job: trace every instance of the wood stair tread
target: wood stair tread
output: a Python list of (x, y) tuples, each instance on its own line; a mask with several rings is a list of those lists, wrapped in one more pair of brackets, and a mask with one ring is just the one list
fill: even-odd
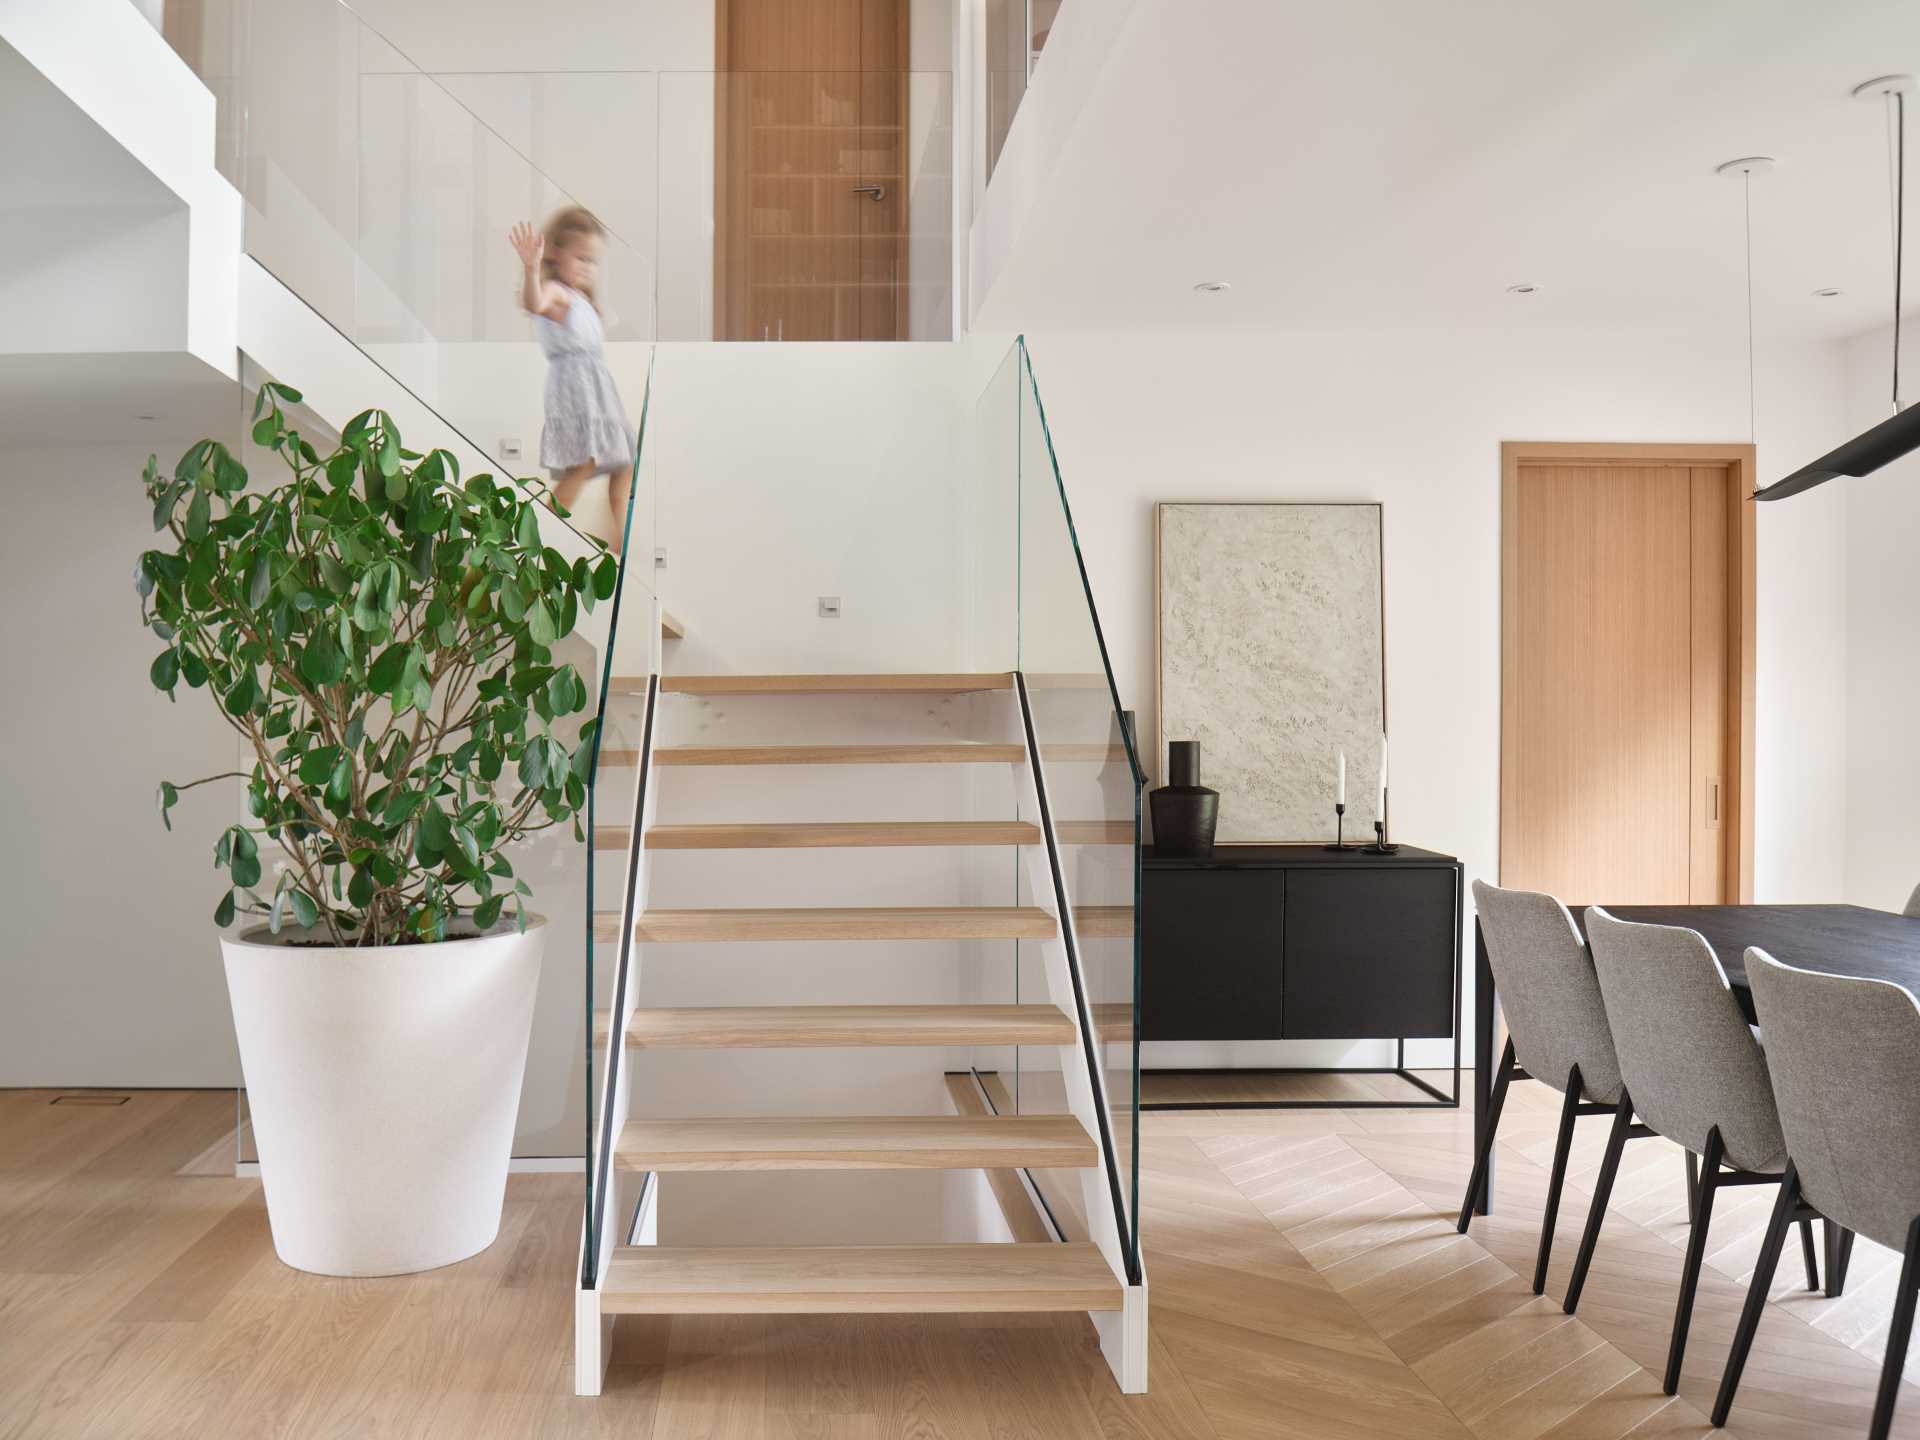
[[(866, 940), (1049, 939), (1057, 931), (1053, 915), (1036, 907), (796, 907), (753, 909), (669, 909), (645, 911), (636, 922), (635, 939), (656, 943), (750, 940)], [(1134, 915), (1130, 906), (1092, 906), (1076, 908), (1077, 932), (1086, 939), (1131, 935)], [(620, 913), (615, 910), (596, 914), (595, 938), (604, 942), (619, 938)]]
[[(1010, 672), (986, 673), (883, 673), (719, 675), (662, 675), (660, 687), (663, 693), (718, 695), (835, 694), (957, 694), (1007, 690), (1013, 686)], [(619, 676), (612, 684), (628, 692), (646, 690), (646, 676)]]
[[(833, 848), (923, 846), (1034, 845), (1041, 843), (1039, 826), (1024, 821), (881, 821), (701, 824), (656, 826), (646, 831), (646, 846), (650, 849)], [(1062, 845), (1131, 845), (1136, 837), (1133, 822), (1065, 821), (1055, 828)], [(602, 826), (595, 830), (595, 847), (623, 851), (630, 845), (630, 829), (623, 826)]]
[(800, 1116), (630, 1120), (615, 1144), (615, 1163), (629, 1170), (654, 1171), (1037, 1168), (1082, 1168), (1098, 1163), (1098, 1147), (1072, 1115), (984, 1116), (935, 1114), (899, 1116)]
[(647, 849), (816, 848), (1038, 844), (1041, 836), (1037, 826), (1019, 821), (886, 821), (882, 822), (809, 822), (657, 825), (645, 832)]
[(683, 1007), (636, 1009), (627, 1028), (628, 1044), (654, 1049), (810, 1048), (941, 1045), (1061, 1045), (1075, 1040), (1075, 1026), (1065, 1012), (1050, 1004), (1021, 1005), (849, 1005)]
[(1096, 1246), (1085, 1242), (859, 1246), (755, 1247), (616, 1247), (600, 1292), (603, 1314), (676, 1314), (977, 1313), (1105, 1311), (1121, 1308), (1122, 1288)]
[[(654, 760), (661, 765), (707, 766), (1021, 763), (1026, 753), (1024, 745), (975, 742), (915, 744), (865, 744), (694, 746), (677, 746), (655, 749)], [(632, 765), (634, 752), (624, 751), (620, 763)]]

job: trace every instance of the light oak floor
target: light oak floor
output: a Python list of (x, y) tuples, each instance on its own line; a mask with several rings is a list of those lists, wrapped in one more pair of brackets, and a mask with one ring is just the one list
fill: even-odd
[[(51, 1106), (52, 1092), (0, 1091), (0, 1437), (621, 1437), (625, 1440), (1136, 1440), (1375, 1440), (1522, 1440), (1701, 1435), (1770, 1193), (1724, 1191), (1681, 1396), (1669, 1401), (1657, 1388), (1685, 1232), (1680, 1158), (1662, 1141), (1633, 1144), (1579, 1318), (1558, 1309), (1606, 1121), (1583, 1121), (1546, 1300), (1527, 1289), (1556, 1103), (1539, 1085), (1516, 1086), (1501, 1142), (1498, 1213), (1459, 1238), (1451, 1225), (1470, 1158), (1469, 1116), (1429, 1111), (1165, 1112), (1146, 1116), (1142, 1132), (1143, 1215), (1153, 1317), (1150, 1396), (1118, 1395), (1083, 1317), (635, 1318), (620, 1321), (606, 1396), (588, 1401), (570, 1395), (571, 1302), (581, 1183), (577, 1175), (514, 1176), (499, 1241), (475, 1261), (413, 1278), (342, 1282), (291, 1272), (273, 1258), (258, 1182), (194, 1173), (234, 1124), (230, 1092), (137, 1092), (124, 1106)], [(1892, 1256), (1861, 1245), (1847, 1297), (1817, 1300), (1781, 1285), (1727, 1434), (1748, 1437), (1864, 1436), (1888, 1305)], [(1920, 1395), (1908, 1389), (1898, 1434), (1920, 1437)]]

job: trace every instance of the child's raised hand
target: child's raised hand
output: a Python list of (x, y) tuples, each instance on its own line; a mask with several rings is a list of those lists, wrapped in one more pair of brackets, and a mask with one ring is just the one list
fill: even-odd
[(526, 222), (520, 222), (513, 226), (509, 234), (510, 243), (528, 270), (537, 270), (543, 256), (545, 237)]

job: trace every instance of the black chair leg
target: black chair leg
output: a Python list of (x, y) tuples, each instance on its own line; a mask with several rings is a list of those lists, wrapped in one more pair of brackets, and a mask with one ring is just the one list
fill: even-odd
[(1820, 1287), (1811, 1220), (1803, 1217), (1799, 1222), (1801, 1236), (1803, 1260), (1806, 1274), (1807, 1288), (1809, 1292), (1818, 1292)]
[(1787, 1233), (1799, 1204), (1800, 1186), (1796, 1170), (1789, 1161), (1756, 1265), (1711, 1416), (1714, 1427), (1724, 1426), (1767, 1299)]
[(1838, 1225), (1829, 1218), (1823, 1221), (1827, 1280), (1825, 1293), (1830, 1299), (1843, 1295), (1855, 1233)]
[(1601, 1228), (1623, 1148), (1631, 1126), (1632, 1110), (1631, 1096), (1623, 1089), (1610, 1131), (1607, 1147), (1598, 1176), (1589, 1215), (1563, 1307), (1567, 1315), (1575, 1312)]
[(1691, 1218), (1697, 1205), (1699, 1185), (1696, 1155), (1690, 1150), (1683, 1149), (1686, 1175), (1686, 1192), (1688, 1212)]
[(1510, 1035), (1504, 1048), (1489, 1100), (1483, 1139), (1477, 1154), (1457, 1224), (1458, 1233), (1467, 1231), (1473, 1212), (1474, 1199), (1480, 1192), (1507, 1092), (1517, 1062), (1513, 1042)]
[(1916, 1298), (1920, 1296), (1920, 1216), (1909, 1225), (1883, 1366), (1869, 1435), (1871, 1440), (1888, 1440), (1915, 1316)]
[(1717, 1125), (1710, 1130), (1700, 1166), (1697, 1201), (1694, 1205), (1663, 1384), (1664, 1393), (1673, 1396), (1677, 1391), (1705, 1248), (1724, 1147)]
[(1570, 1069), (1562, 1109), (1533, 1282), (1533, 1293), (1537, 1295), (1544, 1293), (1545, 1284), (1573, 1133), (1582, 1094), (1579, 1068), (1577, 1064)]

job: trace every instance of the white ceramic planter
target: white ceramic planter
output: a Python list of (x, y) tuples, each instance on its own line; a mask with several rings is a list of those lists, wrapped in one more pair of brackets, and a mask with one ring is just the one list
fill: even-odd
[(498, 1232), (546, 929), (544, 920), (529, 916), (528, 928), (433, 944), (364, 949), (284, 944), (310, 935), (289, 926), (275, 939), (262, 928), (221, 942), (275, 1249), (288, 1266), (328, 1275), (373, 1276), (413, 1272), (451, 1264), (486, 1249)]

